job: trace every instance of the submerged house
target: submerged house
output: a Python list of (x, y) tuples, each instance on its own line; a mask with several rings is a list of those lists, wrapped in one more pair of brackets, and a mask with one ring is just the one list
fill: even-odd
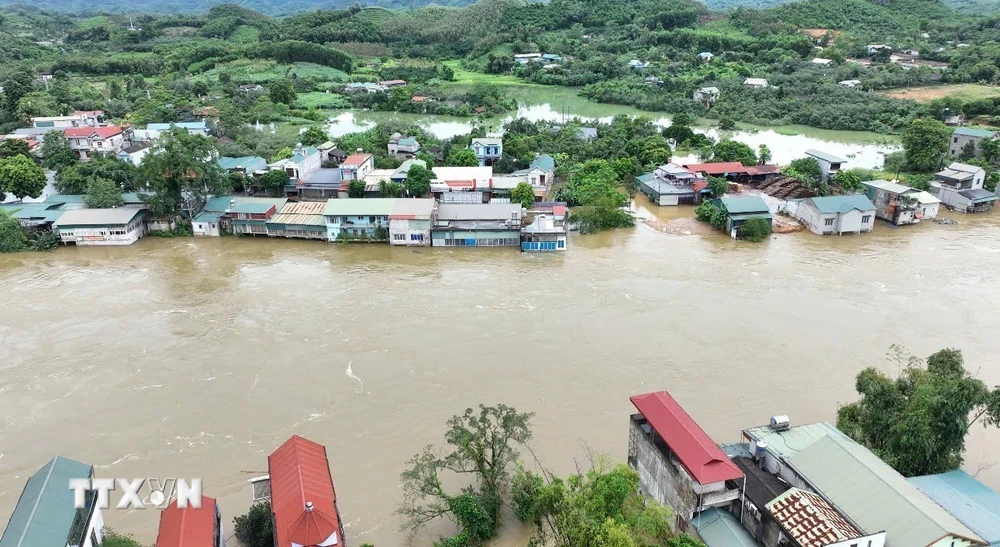
[(327, 203), (321, 202), (287, 202), (274, 214), (265, 220), (265, 226), (268, 237), (277, 237), (328, 240), (326, 223), (324, 212)]
[(731, 234), (736, 230), (744, 223), (751, 218), (764, 218), (771, 226), (773, 217), (765, 201), (760, 196), (749, 196), (747, 197), (725, 197), (714, 199), (710, 202), (717, 207), (724, 207), (726, 211), (726, 231)]
[(341, 547), (345, 545), (344, 532), (326, 450), (324, 446), (295, 434), (268, 457), (268, 471), (271, 495), (271, 506), (275, 547)]
[(435, 219), (437, 208), (437, 201), (431, 198), (400, 198), (395, 200), (388, 217), (389, 223), (389, 241), (391, 245), (406, 246), (431, 246), (431, 227)]
[(507, 246), (519, 246), (521, 242), (521, 231), (523, 223), (523, 209), (520, 204), (502, 203), (441, 203), (438, 209), (437, 217), (431, 231), (432, 245), (436, 247)]
[(863, 183), (866, 189), (865, 194), (875, 204), (877, 217), (896, 225), (915, 224), (924, 218), (923, 209), (919, 200), (920, 191), (907, 186), (883, 180), (874, 180)]
[(335, 241), (339, 239), (362, 239), (376, 241), (388, 238), (389, 218), (397, 199), (393, 198), (372, 198), (370, 199), (331, 199), (326, 202), (323, 213), (326, 220), (328, 241)]
[(225, 547), (225, 537), (219, 507), (215, 499), (207, 496), (201, 496), (201, 508), (188, 507), (183, 509), (178, 507), (176, 500), (172, 501), (160, 514), (160, 522), (155, 547)]
[(521, 250), (526, 252), (545, 251), (562, 251), (566, 250), (569, 227), (567, 220), (568, 209), (565, 202), (545, 202), (536, 204), (529, 210), (525, 220), (525, 224), (521, 230)]
[(64, 211), (52, 224), (53, 231), (59, 235), (62, 243), (83, 246), (131, 245), (147, 233), (147, 227), (144, 221), (148, 213), (147, 209), (135, 207), (121, 207), (106, 209), (73, 209)]
[(721, 93), (718, 87), (711, 86), (709, 87), (704, 87), (696, 89), (693, 94), (693, 100), (699, 102), (703, 107), (708, 108), (710, 105), (715, 103), (719, 98)]
[(980, 212), (985, 211), (993, 207), (998, 199), (997, 194), (984, 189), (985, 170), (977, 166), (957, 162), (953, 162), (945, 169), (935, 174), (935, 178), (931, 183), (931, 193), (941, 200), (949, 209), (967, 213)]
[(88, 491), (84, 501), (86, 507), (75, 509), (75, 492), (68, 487), (72, 479), (93, 479), (93, 467), (61, 456), (56, 456), (38, 471), (29, 477), (18, 499), (0, 539), (0, 547), (98, 547), (103, 540), (104, 524), (102, 513), (96, 502), (97, 491)]
[(653, 499), (673, 508), (676, 515), (675, 532), (686, 532), (701, 512), (713, 507), (726, 507), (739, 498), (740, 491), (726, 483), (745, 481), (745, 475), (667, 392), (661, 391), (633, 396), (629, 399), (639, 412), (630, 416), (628, 443), (628, 464), (639, 472), (641, 492)]
[(678, 165), (670, 163), (658, 167), (654, 172), (636, 176), (640, 191), (644, 194), (655, 204), (661, 206), (692, 205), (700, 202), (701, 191), (708, 187), (705, 179)]
[(873, 230), (876, 207), (864, 194), (855, 194), (853, 195), (816, 197), (799, 200), (789, 200), (787, 207), (789, 213), (800, 220), (815, 234), (822, 235), (869, 232)]
[(837, 156), (821, 151), (814, 149), (805, 150), (806, 155), (811, 157), (816, 161), (820, 168), (821, 176), (823, 181), (827, 181), (832, 176), (840, 171), (842, 167), (847, 161)]

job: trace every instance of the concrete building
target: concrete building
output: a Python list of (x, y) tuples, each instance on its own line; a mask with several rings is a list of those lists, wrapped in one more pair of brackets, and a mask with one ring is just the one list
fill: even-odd
[(64, 116), (36, 117), (32, 118), (32, 124), (34, 128), (47, 129), (61, 129), (77, 127), (95, 127), (104, 124), (104, 112), (99, 111), (77, 111), (70, 115)]
[(884, 547), (886, 533), (881, 532), (869, 537), (852, 524), (829, 503), (818, 494), (797, 488), (791, 488), (767, 504), (766, 509), (773, 520), (780, 527), (776, 542), (765, 544), (765, 547), (789, 546), (794, 547), (842, 547), (859, 546)]
[(916, 477), (906, 479), (913, 485), (986, 541), (990, 547), (1000, 547), (1000, 494), (959, 469), (943, 473)]
[(567, 219), (568, 210), (565, 202), (545, 202), (536, 203), (528, 213), (525, 219), (526, 224), (521, 228), (521, 250), (526, 252), (545, 251), (564, 251), (567, 246), (569, 226)]
[(941, 200), (939, 199), (929, 192), (925, 191), (921, 191), (917, 196), (917, 200), (924, 220), (936, 219), (938, 213)]
[(661, 206), (692, 205), (700, 202), (700, 191), (707, 187), (707, 183), (704, 177), (694, 174), (690, 171), (676, 164), (670, 163), (659, 167), (652, 173), (643, 174), (636, 177), (639, 184), (639, 189), (655, 204)]
[(864, 181), (866, 195), (876, 207), (876, 216), (895, 225), (915, 224), (920, 222), (923, 218), (923, 210), (918, 198), (921, 191), (899, 184), (883, 180)]
[(97, 547), (103, 542), (104, 524), (102, 513), (96, 502), (97, 491), (89, 491), (85, 497), (85, 508), (75, 509), (74, 491), (69, 488), (69, 481), (75, 479), (90, 479), (94, 477), (93, 467), (61, 456), (56, 456), (37, 472), (29, 477), (0, 538), (0, 547)]
[(986, 211), (994, 206), (998, 198), (997, 194), (984, 189), (985, 170), (977, 166), (957, 162), (953, 162), (945, 169), (935, 174), (935, 179), (931, 182), (930, 191), (951, 210), (969, 213)]
[(876, 208), (866, 196), (861, 194), (853, 195), (817, 197), (798, 200), (790, 200), (786, 205), (788, 212), (800, 220), (815, 234), (824, 235), (851, 233), (865, 233), (873, 230)]
[(996, 132), (992, 131), (965, 127), (959, 127), (954, 130), (949, 145), (949, 155), (956, 158), (962, 154), (965, 147), (971, 143), (974, 148), (974, 153), (975, 157), (982, 158), (982, 152), (981, 145), (982, 141), (995, 138)]
[[(741, 491), (740, 501), (734, 503), (731, 509), (743, 526), (755, 540), (768, 547), (776, 547), (780, 536), (780, 526), (767, 510), (767, 505), (773, 500), (787, 491), (791, 487), (778, 477), (762, 469), (757, 460), (753, 459), (751, 454), (740, 445), (727, 445), (722, 448), (745, 475), (743, 483), (733, 482), (732, 486)], [(735, 447), (736, 453), (731, 453)]]
[(818, 494), (864, 535), (860, 540), (832, 544), (848, 547), (856, 541), (861, 547), (871, 538), (875, 547), (880, 535), (884, 534), (884, 546), (889, 547), (963, 547), (987, 545), (983, 539), (921, 492), (879, 458), (828, 423), (809, 424), (793, 427), (785, 420), (772, 419), (772, 425), (749, 428), (742, 433), (751, 453), (760, 453), (760, 464), (764, 470), (776, 475), (793, 487)]
[(78, 246), (95, 246), (130, 245), (145, 235), (147, 230), (144, 220), (147, 214), (147, 209), (135, 207), (122, 207), (109, 209), (75, 209), (67, 210), (52, 224), (53, 231), (57, 233), (64, 244), (74, 244)]
[(470, 147), (477, 157), (480, 166), (491, 166), (502, 157), (502, 140), (499, 138), (473, 138)]
[(391, 245), (406, 246), (431, 246), (431, 227), (435, 219), (437, 210), (437, 201), (431, 198), (400, 198), (395, 200), (389, 215), (389, 241)]
[(744, 481), (744, 474), (722, 451), (699, 426), (666, 391), (633, 396), (630, 400), (639, 412), (630, 416), (628, 443), (628, 464), (639, 472), (641, 492), (653, 499), (671, 507), (676, 515), (675, 532), (687, 532), (697, 514), (711, 507), (726, 507), (739, 498), (739, 490), (729, 487), (727, 481)]
[[(192, 231), (194, 236), (204, 236), (219, 237), (223, 232), (262, 235), (267, 234), (266, 221), (272, 217), (274, 213), (264, 216), (269, 210), (280, 211), (288, 201), (284, 198), (266, 198), (235, 196), (217, 196), (209, 199), (195, 216), (192, 222)], [(239, 217), (241, 227), (237, 228), (232, 224)], [(233, 212), (238, 208), (243, 212), (238, 215)]]
[(276, 237), (328, 240), (326, 222), (324, 214), (326, 202), (286, 202), (280, 210), (265, 221), (267, 236)]
[(307, 147), (297, 146), (292, 156), (288, 158), (269, 164), (269, 170), (282, 170), (286, 172), (289, 178), (297, 182), (305, 179), (313, 172), (321, 168), (322, 162), (321, 155), (315, 147)]
[(431, 182), (431, 193), (443, 203), (489, 203), (492, 196), (493, 186), (493, 177), (492, 166), (480, 166), (478, 167), (432, 167), (434, 176)]
[(350, 155), (341, 162), (339, 167), (340, 171), (340, 181), (363, 180), (365, 176), (374, 169), (374, 161), (372, 155), (363, 153), (359, 148), (357, 153)]
[(762, 78), (746, 78), (744, 82), (744, 87), (747, 89), (763, 89), (768, 87), (768, 83), (766, 79)]
[(275, 547), (342, 547), (347, 544), (340, 514), (326, 450), (324, 446), (295, 434), (268, 457), (268, 473), (270, 485), (274, 540)]
[(717, 507), (711, 507), (697, 515), (692, 523), (700, 537), (707, 547), (759, 547), (758, 543), (741, 527), (739, 522), (733, 514)]
[(555, 176), (555, 169), (556, 165), (553, 157), (543, 154), (537, 156), (530, 164), (527, 172), (528, 182), (536, 191), (536, 196), (539, 190), (544, 190), (553, 183)]
[(149, 154), (152, 149), (152, 143), (148, 141), (141, 141), (124, 147), (119, 151), (117, 156), (119, 160), (131, 163), (136, 166), (140, 165), (144, 157)]
[(519, 246), (521, 242), (521, 231), (523, 219), (523, 209), (520, 204), (500, 203), (478, 204), (441, 203), (438, 209), (437, 219), (431, 230), (432, 246), (438, 247), (471, 246)]
[(326, 220), (328, 240), (333, 241), (349, 239), (359, 239), (375, 241), (382, 241), (388, 238), (389, 218), (395, 204), (396, 198), (372, 198), (370, 199), (331, 199), (327, 201), (323, 214)]
[(279, 198), (278, 200), (262, 201), (248, 201), (244, 200), (234, 201), (226, 212), (232, 233), (240, 235), (268, 235), (267, 223), (285, 204), (286, 200)]
[(391, 136), (387, 146), (388, 155), (397, 159), (412, 159), (420, 150), (420, 145), (414, 137), (404, 136), (396, 133)]
[(238, 173), (242, 174), (246, 177), (262, 174), (268, 171), (268, 166), (267, 162), (263, 157), (255, 156), (245, 156), (241, 157), (218, 157), (217, 162), (218, 166), (228, 173)]
[(176, 500), (172, 501), (160, 514), (159, 527), (155, 547), (225, 547), (225, 537), (219, 507), (215, 499), (207, 496), (201, 496), (202, 503), (200, 508), (188, 507), (183, 509), (178, 507)]
[(99, 127), (84, 126), (64, 129), (63, 134), (71, 149), (81, 160), (85, 161), (97, 154), (111, 154), (115, 156), (125, 147), (132, 144), (131, 129), (123, 126), (107, 126)]
[(820, 168), (821, 176), (823, 181), (828, 181), (830, 177), (839, 172), (847, 161), (839, 157), (814, 149), (805, 150), (806, 155), (816, 160)]

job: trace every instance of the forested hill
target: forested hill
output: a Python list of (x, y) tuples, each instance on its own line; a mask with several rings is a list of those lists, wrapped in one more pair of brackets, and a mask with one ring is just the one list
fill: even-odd
[[(702, 0), (702, 3), (712, 10), (719, 11), (740, 7), (763, 9), (770, 8), (799, 1), (800, 0)], [(974, 14), (996, 13), (1000, 8), (1000, 0), (943, 0), (944, 4), (960, 12)], [(887, 4), (892, 2), (872, 2), (876, 4)]]
[[(96, 2), (85, 0), (35, 0), (30, 3), (32, 8), (58, 12), (88, 14), (99, 13), (202, 13), (217, 5), (224, 4), (236, 4), (269, 15), (280, 16), (322, 9), (327, 10), (344, 9), (356, 4), (368, 7), (381, 7), (393, 9), (404, 9), (417, 8), (432, 4), (454, 7), (470, 5), (475, 0), (235, 0), (103, 0)], [(25, 4), (25, 0), (0, 0), (0, 9)]]

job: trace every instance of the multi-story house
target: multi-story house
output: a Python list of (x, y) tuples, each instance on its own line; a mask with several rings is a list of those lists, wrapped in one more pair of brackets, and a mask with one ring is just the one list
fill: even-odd
[(116, 156), (126, 147), (132, 144), (131, 128), (127, 126), (110, 126), (98, 127), (86, 126), (69, 128), (63, 131), (64, 138), (66, 138), (70, 147), (78, 156), (81, 160), (85, 161), (97, 154), (111, 154)]
[(420, 145), (414, 137), (400, 135), (399, 133), (395, 133), (391, 137), (388, 143), (387, 148), (388, 155), (398, 159), (404, 160), (413, 158), (420, 150)]
[(491, 166), (502, 157), (502, 139), (498, 138), (473, 138), (470, 147), (477, 157), (480, 166)]
[(104, 115), (103, 111), (95, 110), (97, 111), (76, 111), (72, 115), (62, 116), (38, 117), (32, 118), (33, 128), (60, 129), (79, 127), (95, 127), (104, 124)]
[(330, 199), (325, 206), (323, 213), (326, 220), (328, 240), (333, 241), (348, 239), (361, 239), (377, 241), (389, 239), (389, 219), (397, 199), (391, 198), (368, 198), (366, 199)]
[(366, 154), (359, 148), (356, 153), (349, 156), (340, 163), (340, 181), (346, 181), (361, 180), (374, 169), (374, 160), (372, 154)]
[(965, 127), (959, 127), (954, 130), (949, 146), (949, 156), (956, 157), (962, 154), (965, 147), (971, 143), (975, 157), (982, 157), (981, 143), (985, 140), (992, 139), (996, 136), (996, 132), (992, 131)]
[(987, 210), (993, 207), (998, 199), (997, 194), (984, 189), (985, 175), (985, 170), (977, 166), (957, 162), (953, 162), (945, 169), (935, 174), (935, 178), (930, 185), (930, 191), (944, 203), (949, 209), (964, 212), (979, 212)]

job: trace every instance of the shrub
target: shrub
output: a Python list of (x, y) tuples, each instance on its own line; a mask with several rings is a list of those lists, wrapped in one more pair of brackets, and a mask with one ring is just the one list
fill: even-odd
[(274, 547), (274, 536), (270, 502), (264, 502), (253, 505), (247, 513), (234, 519), (234, 533), (237, 539), (246, 547)]
[(767, 238), (771, 231), (771, 226), (767, 219), (758, 217), (749, 219), (737, 228), (737, 237), (753, 242), (759, 242)]

